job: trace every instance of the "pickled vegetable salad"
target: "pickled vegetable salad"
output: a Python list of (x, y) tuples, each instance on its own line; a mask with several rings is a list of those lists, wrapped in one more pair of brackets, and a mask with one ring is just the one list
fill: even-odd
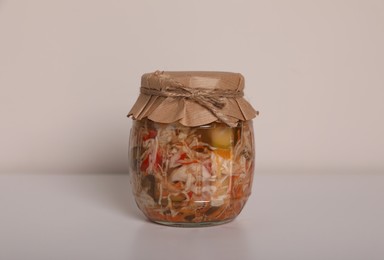
[(237, 128), (230, 128), (219, 123), (211, 124), (207, 128), (201, 127), (190, 128), (177, 124), (166, 125), (155, 123), (149, 120), (134, 121), (134, 126), (131, 133), (132, 152), (131, 159), (132, 180), (137, 204), (147, 217), (153, 221), (182, 223), (193, 222), (225, 221), (234, 218), (241, 210), (250, 194), (254, 167), (254, 150), (252, 134), (253, 129), (251, 122), (241, 122)]

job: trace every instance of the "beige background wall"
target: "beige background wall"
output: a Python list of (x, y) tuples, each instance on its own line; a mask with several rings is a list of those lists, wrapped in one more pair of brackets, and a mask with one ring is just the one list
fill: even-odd
[(315, 167), (357, 169), (362, 167), (384, 173), (384, 0), (344, 1), (340, 0), (306, 1), (293, 0), (193, 1), (168, 0), (158, 1), (34, 0), (0, 0), (0, 172), (97, 172), (101, 173), (127, 172), (127, 146), (130, 121), (124, 117), (137, 97), (141, 73), (157, 70), (217, 70), (241, 72), (246, 78), (246, 97), (261, 111), (261, 115), (255, 122), (257, 143), (258, 171), (268, 171), (277, 168), (307, 169)]

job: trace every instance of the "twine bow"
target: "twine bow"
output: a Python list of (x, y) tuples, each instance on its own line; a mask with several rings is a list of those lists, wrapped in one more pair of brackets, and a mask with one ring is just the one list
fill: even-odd
[(215, 89), (193, 88), (188, 87), (179, 82), (166, 78), (161, 80), (161, 82), (164, 87), (161, 89), (156, 89), (141, 87), (141, 92), (142, 94), (158, 96), (165, 97), (175, 97), (186, 98), (191, 100), (199, 104), (207, 109), (221, 121), (229, 126), (234, 127), (238, 124), (231, 122), (230, 118), (221, 112), (225, 105), (224, 98), (232, 98), (243, 97), (243, 91), (238, 91), (226, 89)]

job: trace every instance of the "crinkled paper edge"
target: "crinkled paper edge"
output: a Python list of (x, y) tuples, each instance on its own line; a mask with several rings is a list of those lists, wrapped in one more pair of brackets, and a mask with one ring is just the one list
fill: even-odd
[[(171, 123), (178, 122), (183, 125), (192, 127), (195, 126), (199, 126), (211, 123), (219, 120), (215, 115), (208, 110), (197, 103), (192, 101), (187, 98), (183, 98), (163, 97), (140, 94), (137, 100), (127, 116), (139, 121), (144, 118), (147, 118), (155, 122), (162, 123)], [(235, 123), (239, 121), (245, 121), (250, 120), (256, 117), (259, 113), (243, 98), (229, 98), (225, 99), (225, 106), (221, 111), (229, 118), (231, 123)]]

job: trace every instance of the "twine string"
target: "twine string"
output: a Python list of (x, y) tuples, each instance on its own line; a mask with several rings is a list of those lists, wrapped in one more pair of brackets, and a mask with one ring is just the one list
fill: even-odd
[(191, 100), (199, 104), (210, 111), (214, 115), (220, 120), (231, 127), (235, 127), (238, 123), (234, 123), (221, 111), (226, 104), (224, 98), (236, 98), (241, 97), (244, 95), (242, 91), (231, 90), (227, 89), (215, 89), (195, 88), (191, 88), (186, 86), (179, 82), (170, 79), (166, 79), (160, 83), (166, 86), (161, 89), (156, 89), (141, 87), (140, 91), (143, 94), (155, 96), (166, 97), (175, 97), (186, 98)]

